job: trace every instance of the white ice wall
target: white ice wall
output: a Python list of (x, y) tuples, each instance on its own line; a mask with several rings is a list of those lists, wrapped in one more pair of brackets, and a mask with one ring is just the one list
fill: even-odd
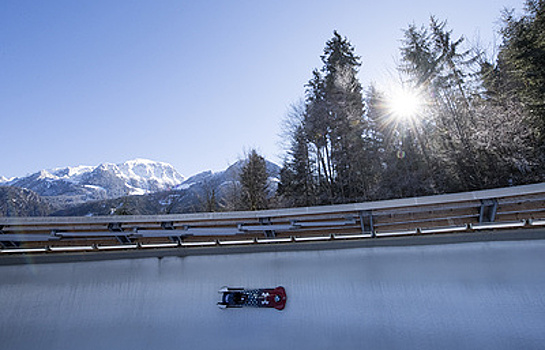
[[(438, 246), (390, 247), (329, 251), (255, 254), (131, 260), (15, 266), (0, 266), (0, 349), (307, 349), (539, 349), (545, 345), (545, 241), (518, 241), (455, 244)], [(272, 287), (283, 285), (289, 295), (285, 311), (262, 309), (220, 310), (215, 304), (219, 297), (217, 291), (222, 285), (252, 287)]]

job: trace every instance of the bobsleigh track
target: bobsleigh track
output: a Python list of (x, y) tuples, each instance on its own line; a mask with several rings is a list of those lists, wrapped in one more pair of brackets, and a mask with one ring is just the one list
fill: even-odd
[[(544, 349), (545, 337), (545, 183), (511, 188), (395, 201), (250, 213), (224, 213), (146, 217), (50, 218), (0, 218), (0, 349), (333, 349)], [(216, 306), (223, 286), (254, 288), (285, 287), (287, 302), (284, 310), (254, 308), (221, 309)]]
[[(283, 348), (302, 349), (401, 349), (540, 349), (545, 343), (545, 239), (399, 247), (384, 247), (313, 251), (131, 259), (87, 262), (1, 266), (0, 298), (3, 306), (0, 315), (0, 337), (3, 349), (275, 349)], [(287, 307), (282, 311), (271, 309), (249, 309), (222, 310), (217, 307), (218, 289), (224, 285), (254, 287), (284, 286), (288, 295)]]

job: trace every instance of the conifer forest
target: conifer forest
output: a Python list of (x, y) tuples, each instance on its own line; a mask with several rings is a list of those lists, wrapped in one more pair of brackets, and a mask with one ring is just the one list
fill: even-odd
[(357, 74), (365, 68), (359, 55), (347, 37), (335, 31), (331, 39), (326, 42), (321, 58), (322, 66), (311, 72), (310, 79), (304, 88), (304, 100), (291, 106), (284, 120), (287, 143), (276, 199), (278, 206), (304, 206), (356, 202), (438, 194), (519, 185), (544, 181), (545, 153), (545, 0), (526, 0), (523, 13), (518, 15), (506, 9), (502, 14), (499, 45), (493, 55), (469, 44), (465, 37), (455, 37), (447, 21), (431, 16), (427, 24), (411, 24), (402, 31), (396, 70), (399, 76), (399, 88), (395, 91), (384, 91), (375, 86), (362, 87)]

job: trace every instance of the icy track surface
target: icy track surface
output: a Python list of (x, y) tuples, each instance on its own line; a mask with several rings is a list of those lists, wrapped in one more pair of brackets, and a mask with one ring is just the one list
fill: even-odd
[[(545, 345), (545, 241), (457, 243), (452, 245), (372, 248), (344, 250), (150, 259), (0, 267), (0, 349), (335, 349), (542, 349)], [(217, 290), (224, 285), (250, 287), (286, 287), (288, 302), (285, 310), (261, 309), (220, 310), (215, 304), (219, 297)]]

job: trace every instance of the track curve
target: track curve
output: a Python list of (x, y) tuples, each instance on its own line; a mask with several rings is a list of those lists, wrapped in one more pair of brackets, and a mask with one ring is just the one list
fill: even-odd
[[(3, 306), (0, 315), (0, 339), (5, 349), (201, 349), (296, 349), (366, 348), (395, 349), (404, 348), (437, 349), (483, 348), (490, 349), (538, 349), (545, 343), (545, 270), (545, 240), (528, 241), (481, 242), (403, 247), (376, 247), (336, 250), (154, 258), (68, 263), (1, 266), (0, 300)], [(224, 285), (251, 287), (285, 286), (289, 302), (283, 311), (256, 309), (222, 310), (216, 307), (217, 289)]]

